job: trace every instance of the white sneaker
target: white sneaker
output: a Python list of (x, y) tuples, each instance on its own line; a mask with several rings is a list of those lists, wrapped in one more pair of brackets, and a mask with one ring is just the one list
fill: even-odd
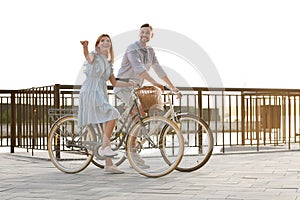
[(106, 166), (105, 165), (104, 170), (106, 173), (119, 174), (123, 174), (124, 172), (120, 170), (114, 165), (110, 166)]
[(118, 155), (118, 153), (112, 150), (111, 147), (107, 146), (108, 147), (103, 148), (105, 149), (99, 148), (98, 152), (100, 156), (105, 157), (113, 157), (117, 155)]
[(140, 164), (144, 164), (145, 162), (140, 156), (137, 152), (131, 152), (131, 153), (133, 160), (134, 160), (138, 163)]
[(145, 162), (140, 156), (137, 152), (131, 152), (132, 157), (137, 166), (142, 169), (146, 169), (150, 168), (150, 166), (146, 164), (145, 163)]
[[(148, 169), (151, 167), (149, 165), (145, 164), (141, 164), (136, 162), (136, 165), (141, 169)], [(130, 168), (133, 168), (131, 165)]]
[(150, 167), (150, 165), (148, 165), (144, 163), (145, 164), (137, 163), (138, 167), (141, 169), (149, 169)]

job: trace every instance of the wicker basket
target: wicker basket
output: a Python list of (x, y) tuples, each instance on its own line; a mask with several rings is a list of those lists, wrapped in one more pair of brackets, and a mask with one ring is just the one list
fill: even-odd
[(154, 86), (146, 86), (139, 88), (137, 91), (138, 96), (140, 100), (142, 107), (145, 112), (147, 112), (152, 109), (155, 109), (163, 111), (163, 106), (161, 94), (162, 96), (162, 94), (161, 90), (158, 87)]

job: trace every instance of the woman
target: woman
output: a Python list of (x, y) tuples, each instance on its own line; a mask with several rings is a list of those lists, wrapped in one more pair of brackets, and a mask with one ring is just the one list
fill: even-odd
[(112, 65), (114, 60), (114, 56), (112, 44), (110, 37), (106, 34), (101, 34), (98, 38), (95, 45), (95, 51), (89, 53), (88, 48), (88, 41), (81, 41), (83, 48), (85, 59), (86, 57), (85, 70), (86, 78), (80, 90), (79, 103), (78, 124), (80, 127), (89, 124), (104, 124), (104, 134), (102, 140), (102, 146), (98, 152), (100, 156), (106, 158), (104, 171), (112, 173), (125, 173), (118, 169), (112, 162), (111, 157), (118, 155), (111, 148), (110, 140), (113, 129), (117, 120), (120, 116), (119, 112), (108, 102), (107, 85), (106, 83), (109, 79), (113, 86), (131, 86), (131, 83), (120, 82), (115, 79), (113, 72)]

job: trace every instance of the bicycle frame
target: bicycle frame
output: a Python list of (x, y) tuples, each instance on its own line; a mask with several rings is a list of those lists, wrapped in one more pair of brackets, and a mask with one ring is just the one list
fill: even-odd
[[(111, 138), (111, 142), (118, 138), (120, 138), (120, 142), (117, 146), (117, 148), (121, 147), (122, 145), (126, 140), (128, 134), (133, 126), (133, 124), (140, 123), (143, 128), (143, 120), (148, 116), (143, 117), (140, 112), (139, 107), (140, 103), (137, 101), (139, 100), (136, 93), (135, 89), (131, 91), (131, 96), (133, 100), (133, 104), (130, 107), (126, 108), (124, 112), (121, 117), (121, 120), (118, 120), (118, 123), (122, 125), (118, 127), (115, 133), (115, 135)], [(146, 131), (143, 131), (143, 137), (144, 135), (151, 144), (155, 144), (154, 143), (149, 136), (151, 133), (149, 135), (144, 133)], [(102, 127), (97, 126), (99, 127), (99, 132), (103, 134), (103, 131)], [(131, 116), (131, 115), (135, 109), (136, 110), (135, 114)]]

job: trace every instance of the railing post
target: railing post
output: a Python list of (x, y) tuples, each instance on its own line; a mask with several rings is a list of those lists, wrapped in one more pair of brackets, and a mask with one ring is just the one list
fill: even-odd
[(60, 107), (60, 94), (59, 96), (60, 90), (60, 84), (55, 84), (54, 89), (54, 108), (57, 109)]
[(198, 108), (199, 116), (202, 120), (203, 116), (202, 109), (203, 109), (202, 104), (202, 91), (200, 90), (198, 90)]
[(291, 124), (292, 126), (291, 121), (291, 99), (289, 95), (288, 95), (287, 99), (288, 97), (288, 148), (290, 151), (291, 147)]
[(224, 120), (225, 116), (225, 101), (224, 97), (225, 99), (224, 94), (225, 96), (224, 91), (223, 89), (221, 92), (222, 95), (220, 96), (222, 97), (221, 101), (222, 105), (221, 110), (222, 120), (221, 118), (222, 126), (222, 143), (223, 143), (222, 145), (223, 153), (225, 153), (225, 118)]
[[(255, 102), (255, 127), (257, 147), (257, 151), (259, 151), (260, 141), (260, 132), (259, 119), (259, 115), (258, 111), (259, 111), (258, 99), (256, 96)], [(256, 94), (257, 97), (258, 95)]]
[(241, 129), (242, 145), (245, 145), (245, 100), (244, 93), (242, 90), (241, 97)]
[(35, 146), (38, 146), (38, 126), (37, 111), (37, 102), (36, 98), (38, 97), (34, 97), (35, 95), (34, 93), (33, 98), (34, 98), (33, 113), (33, 131), (32, 146), (32, 156), (34, 156), (34, 152)]
[(286, 143), (287, 137), (286, 139), (286, 135), (287, 125), (286, 127), (287, 113), (286, 96), (282, 96), (282, 127), (283, 137)]
[(11, 148), (10, 153), (15, 153), (15, 150), (14, 149), (16, 145), (16, 113), (15, 96), (15, 91), (12, 91), (11, 94), (11, 120), (10, 118), (11, 124)]
[[(55, 84), (54, 89), (54, 108), (57, 109), (60, 107), (60, 86), (59, 84)], [(55, 146), (56, 156), (58, 158), (60, 158), (60, 145), (59, 147), (60, 141), (59, 142), (60, 138), (58, 138), (58, 145)], [(59, 134), (58, 132), (57, 134)]]
[[(202, 108), (203, 110), (202, 103), (202, 90), (198, 89), (198, 108), (199, 118), (202, 119), (203, 119)], [(197, 140), (198, 145), (197, 143), (198, 147), (198, 152), (201, 153), (202, 153), (202, 144), (203, 146), (202, 142), (203, 138), (202, 137), (202, 130), (201, 128), (201, 133), (199, 133), (198, 142)]]

